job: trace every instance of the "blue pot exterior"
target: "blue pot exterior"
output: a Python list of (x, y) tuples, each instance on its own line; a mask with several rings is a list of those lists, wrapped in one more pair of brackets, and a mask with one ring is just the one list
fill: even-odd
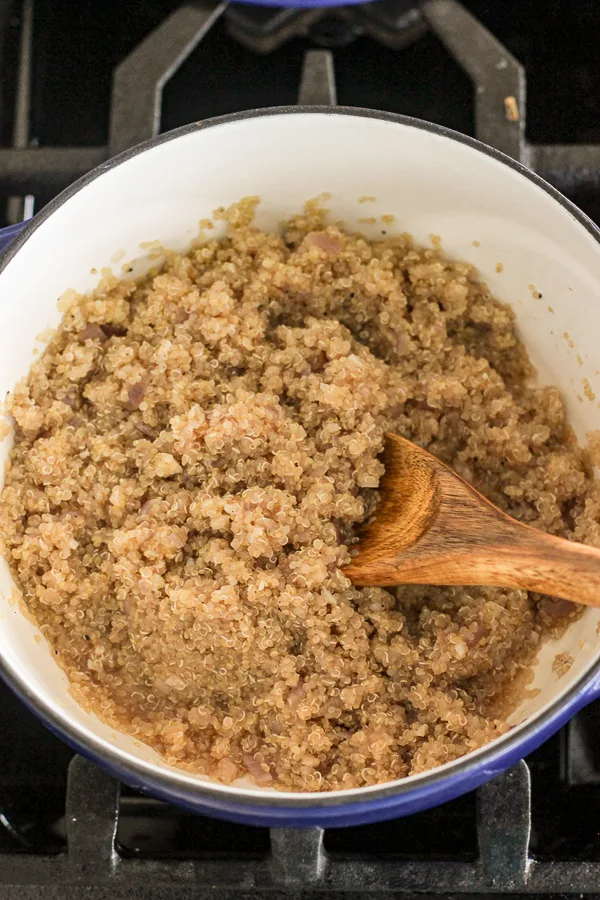
[[(539, 721), (526, 724), (518, 731), (509, 732), (500, 742), (481, 751), (476, 758), (456, 761), (448, 773), (433, 770), (415, 785), (401, 781), (389, 786), (382, 785), (378, 790), (364, 789), (365, 798), (359, 801), (335, 798), (335, 793), (323, 794), (323, 800), (310, 798), (295, 804), (282, 793), (271, 795), (265, 793), (264, 800), (237, 798), (235, 794), (204, 790), (200, 784), (193, 788), (175, 783), (165, 770), (156, 769), (150, 773), (140, 765), (121, 761), (113, 755), (104, 756), (83, 737), (76, 738), (46, 711), (28, 687), (2, 668), (0, 674), (28, 708), (57, 736), (79, 753), (103, 768), (113, 776), (141, 792), (200, 814), (244, 824), (268, 827), (339, 827), (363, 825), (410, 815), (449, 801), (476, 788), (510, 767), (538, 747), (587, 704), (600, 698), (600, 668), (597, 664), (594, 672), (571, 687), (564, 698), (557, 700)], [(534, 174), (515, 162), (473, 140), (436, 126), (405, 120), (420, 127), (445, 134), (490, 154), (532, 180), (545, 190), (585, 227), (600, 244), (600, 233), (594, 224), (572, 204)], [(28, 223), (20, 223), (0, 231), (0, 251), (1, 255)], [(336, 5), (330, 0), (307, 4), (288, 4), (296, 6), (315, 6)], [(85, 178), (68, 189), (67, 194), (85, 187)], [(264, 5), (273, 5), (267, 0), (257, 0)], [(145, 145), (128, 153), (141, 152)]]
[(21, 232), (28, 223), (27, 221), (23, 221), (0, 230), (0, 254), (2, 254), (12, 242)]

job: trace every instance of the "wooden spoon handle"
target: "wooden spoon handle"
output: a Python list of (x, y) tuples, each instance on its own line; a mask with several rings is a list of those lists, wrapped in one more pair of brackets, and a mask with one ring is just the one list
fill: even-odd
[[(600, 607), (600, 550), (543, 533), (510, 520), (510, 525), (505, 523), (507, 540), (498, 542), (488, 549), (473, 549), (470, 554), (455, 553), (438, 560), (429, 559), (427, 566), (411, 565), (408, 577), (404, 583), (462, 584), (476, 584), (530, 590), (594, 607)], [(403, 579), (401, 563), (398, 567), (398, 576)]]
[(409, 549), (393, 559), (367, 561), (363, 566), (361, 556), (344, 570), (355, 584), (388, 586), (398, 584), (482, 585), (530, 590), (594, 607), (600, 608), (600, 550), (546, 534), (511, 520), (505, 532), (506, 541), (497, 537), (493, 546), (450, 548), (437, 552), (413, 554)]

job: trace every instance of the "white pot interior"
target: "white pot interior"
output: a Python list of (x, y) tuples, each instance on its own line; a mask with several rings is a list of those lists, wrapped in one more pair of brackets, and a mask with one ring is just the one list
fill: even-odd
[[(382, 231), (409, 231), (418, 242), (428, 243), (430, 234), (439, 235), (448, 254), (474, 263), (497, 297), (513, 305), (522, 337), (544, 382), (559, 385), (567, 401), (570, 419), (580, 439), (600, 425), (600, 405), (583, 392), (585, 378), (600, 401), (600, 246), (588, 230), (542, 188), (497, 159), (454, 139), (406, 124), (366, 116), (317, 113), (254, 116), (192, 129), (108, 168), (63, 203), (39, 225), (0, 275), (0, 390), (4, 396), (29, 369), (38, 334), (60, 322), (57, 299), (68, 287), (84, 292), (95, 286), (102, 266), (120, 272), (123, 261), (142, 257), (141, 243), (157, 240), (165, 246), (184, 249), (197, 234), (199, 221), (215, 209), (250, 195), (259, 195), (258, 225), (271, 230), (311, 198), (328, 191), (331, 217), (375, 237)], [(0, 650), (7, 666), (70, 730), (96, 738), (101, 748), (118, 749), (123, 757), (166, 769), (153, 751), (108, 728), (76, 706), (45, 642), (33, 640), (38, 630), (9, 599), (13, 585), (5, 562), (0, 560)], [(514, 718), (517, 724), (544, 710), (594, 663), (600, 649), (599, 612), (589, 609), (559, 642), (544, 646), (536, 672), (537, 697), (524, 704)], [(550, 668), (555, 654), (568, 650), (576, 662), (559, 681)], [(179, 773), (179, 783), (198, 786), (207, 779)], [(4, 462), (10, 441), (0, 444), (0, 458)], [(394, 215), (394, 224), (381, 224), (381, 215)], [(378, 220), (373, 226), (358, 221), (370, 215)], [(365, 196), (376, 198), (375, 202), (358, 203)], [(543, 299), (533, 299), (532, 284)]]

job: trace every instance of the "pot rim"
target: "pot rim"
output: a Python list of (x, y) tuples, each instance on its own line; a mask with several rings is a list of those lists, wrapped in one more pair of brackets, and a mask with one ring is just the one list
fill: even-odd
[[(463, 780), (472, 772), (488, 769), (494, 774), (502, 757), (513, 755), (519, 744), (528, 744), (543, 732), (545, 737), (594, 697), (594, 684), (600, 672), (600, 653), (590, 662), (573, 684), (537, 713), (490, 743), (457, 759), (429, 771), (373, 786), (317, 793), (282, 792), (238, 787), (203, 780), (185, 771), (142, 760), (110, 744), (84, 727), (70, 723), (67, 715), (38, 697), (23, 678), (8, 665), (0, 649), (0, 676), (28, 708), (54, 733), (77, 751), (108, 769), (119, 778), (150, 786), (158, 794), (182, 802), (182, 791), (189, 804), (192, 797), (245, 803), (248, 808), (273, 807), (278, 810), (309, 809), (352, 805), (356, 809), (390, 797), (431, 791), (436, 784), (459, 778)], [(381, 111), (349, 107), (309, 106), (282, 106), (239, 112), (192, 123), (154, 137), (121, 153), (95, 168), (70, 185), (33, 217), (7, 249), (0, 260), (0, 276), (36, 230), (77, 193), (110, 170), (155, 147), (199, 131), (249, 119), (293, 115), (347, 116), (377, 120), (416, 129), (455, 141), (484, 154), (516, 172), (546, 192), (600, 244), (600, 229), (577, 207), (550, 184), (519, 162), (489, 146), (444, 126), (411, 117)]]

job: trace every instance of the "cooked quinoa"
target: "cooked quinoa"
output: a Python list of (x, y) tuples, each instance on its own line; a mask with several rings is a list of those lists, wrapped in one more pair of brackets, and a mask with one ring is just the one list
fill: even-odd
[(156, 748), (168, 763), (229, 782), (248, 775), (259, 785), (303, 791), (355, 788), (422, 772), (479, 747), (507, 730), (506, 718), (524, 696), (540, 643), (576, 615), (574, 605), (517, 590), (421, 587), (356, 589), (343, 574), (356, 526), (376, 508), (384, 431), (396, 431), (438, 455), (504, 510), (535, 527), (600, 546), (600, 492), (586, 455), (575, 445), (558, 389), (537, 387), (510, 309), (493, 298), (468, 264), (448, 260), (439, 249), (416, 248), (407, 234), (374, 243), (326, 222), (313, 204), (276, 234), (263, 234), (252, 225), (252, 200), (232, 211), (227, 238), (197, 245), (187, 256), (167, 251), (163, 267), (137, 282), (106, 276), (92, 296), (78, 298), (25, 383), (16, 389), (12, 406), (16, 435), (1, 500), (0, 534), (23, 600), (71, 681), (73, 696), (105, 722)]

